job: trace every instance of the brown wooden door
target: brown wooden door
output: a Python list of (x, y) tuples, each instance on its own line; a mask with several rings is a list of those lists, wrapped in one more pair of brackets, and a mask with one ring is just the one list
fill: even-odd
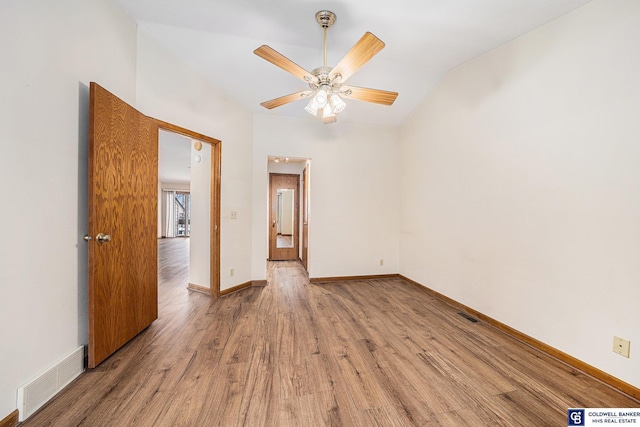
[(157, 125), (153, 119), (145, 116), (95, 83), (91, 83), (88, 180), (89, 196), (89, 260), (89, 338), (88, 365), (92, 369), (157, 319), (157, 166), (158, 162)]
[[(269, 260), (295, 260), (299, 259), (298, 251), (299, 245), (299, 202), (300, 198), (299, 191), (299, 175), (291, 174), (282, 174), (270, 173), (270, 219)], [(288, 205), (283, 208), (282, 203), (284, 198), (291, 196), (291, 206)], [(291, 210), (291, 222), (283, 219), (284, 214)], [(292, 190), (292, 194), (287, 192)]]

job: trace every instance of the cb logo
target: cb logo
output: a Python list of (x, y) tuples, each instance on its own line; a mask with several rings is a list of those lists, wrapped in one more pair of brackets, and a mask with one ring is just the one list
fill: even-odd
[(583, 409), (569, 409), (568, 412), (568, 426), (585, 426), (585, 410)]

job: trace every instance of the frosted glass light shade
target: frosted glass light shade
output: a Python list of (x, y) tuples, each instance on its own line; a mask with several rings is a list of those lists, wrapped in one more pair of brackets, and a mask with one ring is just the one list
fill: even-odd
[(324, 108), (323, 111), (323, 119), (327, 119), (335, 116), (336, 115), (331, 105), (332, 104), (327, 103)]
[(305, 108), (305, 110), (311, 114), (311, 115), (316, 116), (319, 108), (319, 106), (314, 96), (312, 98)]
[(343, 111), (346, 106), (346, 104), (340, 97), (340, 96), (334, 93), (335, 94), (332, 94), (330, 98), (331, 100), (331, 104), (333, 105), (333, 109), (335, 113), (339, 113)]
[(323, 88), (321, 88), (318, 92), (314, 98), (320, 108), (324, 108), (327, 103), (328, 99), (328, 95), (327, 91)]

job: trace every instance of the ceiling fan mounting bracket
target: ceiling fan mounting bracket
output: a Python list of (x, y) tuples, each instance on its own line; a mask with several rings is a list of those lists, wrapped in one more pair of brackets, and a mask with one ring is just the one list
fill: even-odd
[(316, 21), (320, 24), (322, 28), (328, 28), (332, 26), (335, 22), (336, 20), (336, 16), (333, 12), (326, 10), (322, 10), (318, 12), (317, 12), (315, 16), (316, 17)]

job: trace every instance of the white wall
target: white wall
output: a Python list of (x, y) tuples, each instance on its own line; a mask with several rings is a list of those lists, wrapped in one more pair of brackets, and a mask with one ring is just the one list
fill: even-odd
[[(310, 191), (311, 202), (309, 228), (309, 277), (348, 276), (395, 273), (398, 269), (398, 217), (399, 213), (398, 144), (398, 130), (368, 125), (358, 125), (341, 122), (325, 126), (319, 120), (289, 118), (267, 115), (254, 115), (253, 186), (253, 280), (266, 279), (266, 261), (268, 254), (268, 156), (311, 159), (313, 166)], [(385, 266), (379, 266), (379, 259), (385, 259)]]
[[(159, 182), (160, 188), (162, 190), (170, 190), (177, 191), (190, 192), (191, 188), (190, 183), (185, 184), (183, 183), (171, 183)], [(186, 139), (187, 143), (189, 143), (192, 141), (190, 139)]]
[[(195, 139), (191, 144), (191, 232), (189, 258), (190, 262), (189, 271), (189, 283), (207, 288), (211, 287), (211, 253), (210, 249), (211, 235), (211, 170), (212, 148), (210, 144), (202, 143), (201, 151), (196, 151), (194, 147)], [(196, 162), (196, 156), (200, 157), (200, 162)]]
[[(452, 71), (401, 130), (401, 228), (400, 273), (640, 388), (640, 352), (632, 350), (640, 339), (640, 105), (640, 2), (631, 0), (599, 0)], [(632, 340), (630, 360), (613, 353), (611, 349), (614, 334)]]
[(307, 163), (307, 160), (302, 160), (296, 159), (289, 162), (281, 162), (269, 161), (268, 166), (268, 173), (291, 174), (296, 174), (301, 175)]
[(160, 238), (165, 234), (164, 228), (165, 228), (164, 224), (164, 220), (166, 213), (166, 203), (165, 198), (162, 191), (162, 182), (158, 179), (158, 186), (157, 190), (158, 192), (158, 196), (157, 227), (157, 237)]
[(0, 182), (12, 184), (0, 187), (2, 238), (0, 242), (0, 367), (0, 420), (16, 409), (16, 389), (40, 373), (87, 341), (87, 249), (82, 238), (87, 231), (87, 162), (89, 82), (95, 81), (129, 103), (135, 102), (136, 24), (109, 0), (69, 0), (65, 1), (29, 0), (24, 1), (3, 1), (0, 5), (0, 114)]
[[(252, 119), (250, 114), (237, 105), (234, 101), (197, 71), (183, 62), (174, 54), (157, 43), (141, 26), (138, 32), (137, 95), (137, 107), (146, 114), (222, 141), (221, 218), (221, 289), (226, 289), (251, 280), (251, 175)], [(237, 219), (229, 219), (232, 210), (237, 212)], [(228, 275), (231, 268), (235, 270), (234, 278)]]

